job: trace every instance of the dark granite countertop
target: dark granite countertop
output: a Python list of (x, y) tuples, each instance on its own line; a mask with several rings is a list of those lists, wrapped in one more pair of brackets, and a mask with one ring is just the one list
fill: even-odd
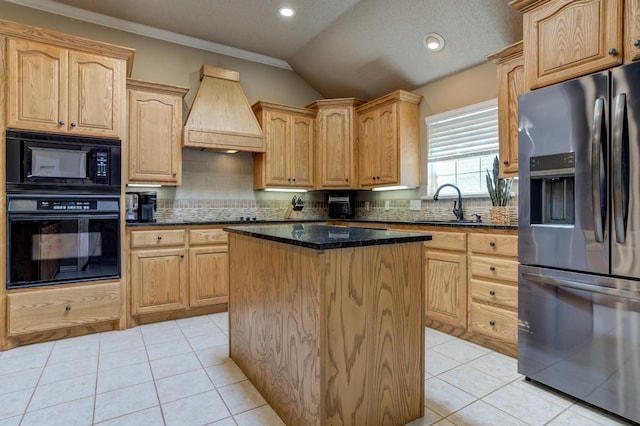
[(125, 226), (130, 227), (171, 226), (208, 225), (254, 225), (300, 223), (313, 223), (332, 222), (336, 221), (350, 223), (374, 223), (384, 225), (412, 225), (431, 226), (454, 227), (477, 228), (512, 230), (518, 230), (518, 224), (500, 225), (488, 222), (456, 221), (438, 221), (434, 220), (406, 221), (375, 220), (369, 219), (336, 219), (326, 218), (324, 219), (298, 219), (271, 221), (261, 220), (247, 222), (238, 220), (188, 221), (177, 219), (164, 220), (151, 223), (139, 222), (127, 222)]
[(265, 220), (245, 221), (247, 220), (206, 220), (198, 221), (175, 219), (171, 219), (169, 220), (159, 220), (155, 222), (126, 222), (126, 227), (144, 227), (183, 226), (218, 225), (251, 225), (255, 224), (259, 225), (270, 224), (303, 223), (309, 223), (326, 222), (333, 219), (306, 219), (269, 221)]
[(394, 244), (425, 241), (431, 240), (431, 236), (427, 234), (421, 234), (409, 232), (391, 231), (366, 228), (331, 226), (310, 223), (306, 224), (288, 224), (252, 226), (254, 225), (225, 227), (226, 231), (273, 241), (319, 250), (334, 249), (375, 245)]

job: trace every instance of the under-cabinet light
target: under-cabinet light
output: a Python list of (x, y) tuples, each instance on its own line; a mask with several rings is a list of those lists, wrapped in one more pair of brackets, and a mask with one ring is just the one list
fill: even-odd
[(386, 187), (380, 187), (372, 188), (372, 191), (385, 191), (398, 190), (415, 189), (415, 187), (403, 186), (388, 186)]
[(126, 185), (129, 187), (160, 187), (163, 185), (159, 184), (136, 184), (130, 183)]
[(307, 192), (307, 190), (305, 189), (284, 188), (283, 188), (265, 188), (264, 191), (273, 192)]

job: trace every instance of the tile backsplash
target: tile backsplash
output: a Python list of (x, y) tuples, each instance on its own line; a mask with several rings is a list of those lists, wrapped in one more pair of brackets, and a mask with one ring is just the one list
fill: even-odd
[[(260, 220), (282, 220), (294, 194), (253, 191), (253, 157), (248, 153), (227, 154), (184, 148), (182, 186), (158, 188), (158, 206), (155, 217), (161, 221), (196, 221), (237, 220), (248, 217)], [(350, 191), (354, 201), (354, 218), (366, 220), (410, 221), (427, 220), (454, 220), (452, 210), (454, 198), (442, 198), (437, 202), (430, 199), (421, 199), (419, 211), (409, 210), (410, 201), (419, 199), (422, 193), (421, 189), (388, 192)], [(315, 191), (306, 193), (296, 193), (304, 200), (303, 219), (326, 219), (328, 215), (328, 191)], [(473, 219), (473, 213), (481, 215), (484, 221), (488, 221), (491, 204), (489, 197), (465, 198), (463, 202), (464, 219)], [(517, 197), (511, 200), (511, 223), (517, 223)]]
[[(237, 220), (248, 217), (260, 220), (282, 220), (291, 200), (287, 195), (284, 199), (158, 199), (156, 218), (160, 221), (196, 221)], [(354, 218), (364, 220), (410, 221), (431, 220), (455, 220), (452, 212), (453, 200), (443, 200), (436, 202), (432, 200), (420, 200), (420, 211), (409, 210), (410, 199), (355, 200)], [(302, 219), (324, 219), (328, 218), (327, 193), (307, 193), (299, 195), (306, 201), (302, 214)], [(488, 198), (464, 198), (463, 209), (465, 219), (474, 220), (473, 214), (479, 214), (485, 222), (489, 220), (489, 210), (491, 203)], [(517, 200), (511, 200), (511, 223), (518, 223)]]

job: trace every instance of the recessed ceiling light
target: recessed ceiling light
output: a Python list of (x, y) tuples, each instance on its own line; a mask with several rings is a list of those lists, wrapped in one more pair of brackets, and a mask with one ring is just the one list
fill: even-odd
[(290, 17), (294, 16), (296, 12), (295, 11), (294, 9), (288, 7), (284, 7), (280, 9), (279, 10), (279, 14), (285, 17)]
[(423, 40), (423, 44), (428, 50), (435, 51), (439, 51), (443, 49), (445, 45), (445, 41), (441, 35), (436, 33), (430, 33), (425, 36)]

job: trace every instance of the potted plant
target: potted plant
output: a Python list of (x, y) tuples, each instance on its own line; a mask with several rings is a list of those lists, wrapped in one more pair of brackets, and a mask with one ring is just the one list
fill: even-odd
[(513, 179), (509, 178), (499, 178), (499, 161), (497, 156), (494, 158), (492, 174), (487, 169), (486, 176), (486, 184), (493, 206), (490, 210), (490, 222), (498, 224), (508, 224), (510, 221), (510, 214), (508, 205), (511, 195), (511, 191)]

